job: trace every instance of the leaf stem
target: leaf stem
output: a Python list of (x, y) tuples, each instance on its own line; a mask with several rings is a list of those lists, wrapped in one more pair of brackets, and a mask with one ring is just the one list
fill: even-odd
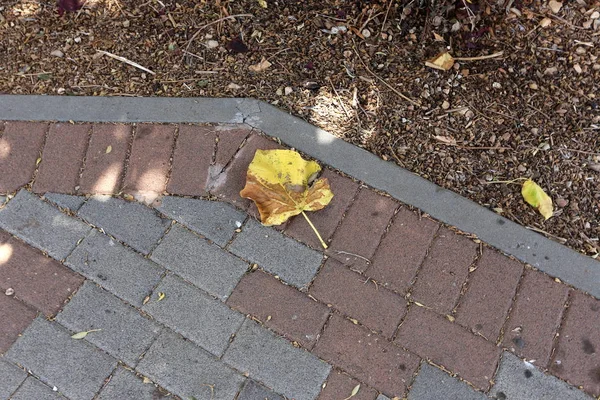
[(512, 180), (496, 181), (483, 182), (481, 183), (488, 184), (499, 184), (504, 183), (509, 184), (516, 183), (520, 181), (530, 179), (528, 178), (520, 177)]
[(324, 249), (325, 248), (326, 250), (328, 247), (326, 243), (324, 241), (319, 233), (316, 228), (305, 213), (303, 210), (301, 213), (304, 217), (308, 223), (315, 233)]

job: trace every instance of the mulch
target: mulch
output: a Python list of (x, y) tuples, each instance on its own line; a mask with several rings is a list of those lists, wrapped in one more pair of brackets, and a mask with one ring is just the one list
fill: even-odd
[[(558, 11), (555, 4), (518, 0), (509, 4), (458, 2), (443, 9), (430, 7), (423, 1), (259, 0), (171, 1), (89, 0), (78, 10), (68, 11), (73, 1), (64, 2), (60, 13), (54, 1), (22, 0), (0, 4), (0, 93), (123, 96), (181, 96), (252, 97), (267, 101), (381, 157), (391, 161), (579, 251), (597, 257), (600, 250), (600, 59), (600, 1), (566, 1)], [(520, 184), (493, 183), (531, 177), (552, 197), (556, 214), (547, 221), (521, 199)], [(503, 56), (473, 61), (458, 61), (448, 72), (425, 67), (424, 61), (447, 50), (455, 57), (478, 57), (502, 51)], [(150, 72), (130, 65), (110, 55), (133, 61)]]

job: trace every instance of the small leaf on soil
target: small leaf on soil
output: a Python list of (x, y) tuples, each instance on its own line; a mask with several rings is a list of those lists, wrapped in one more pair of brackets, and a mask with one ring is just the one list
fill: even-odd
[(550, 8), (554, 14), (558, 13), (561, 9), (563, 5), (564, 4), (555, 0), (550, 0), (548, 4)]
[(112, 150), (112, 146), (110, 145), (106, 148), (105, 153), (107, 154), (111, 152)]
[(427, 66), (436, 69), (447, 71), (454, 65), (454, 60), (452, 56), (447, 52), (443, 52), (431, 59), (426, 61), (425, 64)]
[(537, 209), (544, 216), (546, 220), (550, 218), (553, 214), (553, 207), (551, 198), (545, 193), (541, 187), (531, 180), (529, 179), (524, 182), (522, 188), (522, 195), (526, 202)]
[(359, 392), (360, 388), (361, 385), (359, 384), (355, 386), (351, 393), (351, 396), (354, 396)]
[(272, 64), (265, 58), (263, 57), (261, 61), (258, 63), (249, 67), (250, 70), (257, 73), (262, 72), (269, 68)]

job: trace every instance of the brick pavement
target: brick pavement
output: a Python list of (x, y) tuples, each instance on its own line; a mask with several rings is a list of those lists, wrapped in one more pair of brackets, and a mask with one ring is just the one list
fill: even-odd
[[(255, 149), (282, 146), (245, 126), (18, 123), (8, 121), (0, 137), (0, 363), (0, 399), (241, 399), (347, 399), (356, 388), (355, 400), (414, 399), (590, 399), (600, 395), (600, 301), (511, 258), (380, 193), (329, 168), (324, 171), (336, 196), (330, 206), (312, 217), (331, 246), (324, 252), (300, 217), (279, 229), (263, 227), (254, 218), (255, 210), (238, 195)], [(72, 333), (90, 331), (84, 339), (71, 339)], [(127, 193), (151, 205), (132, 201)]]

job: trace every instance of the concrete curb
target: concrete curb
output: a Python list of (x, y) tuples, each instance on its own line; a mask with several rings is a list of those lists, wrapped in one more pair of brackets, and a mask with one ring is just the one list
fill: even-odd
[(278, 137), (283, 142), (373, 187), (388, 193), (400, 201), (420, 209), (443, 222), (475, 235), (485, 242), (514, 257), (595, 296), (600, 299), (600, 262), (569, 249), (507, 219), (465, 198), (438, 186), (390, 162), (383, 161), (375, 155), (335, 137), (329, 133), (266, 103), (254, 99), (216, 98), (154, 98), (39, 96), (0, 95), (0, 120), (108, 122), (219, 123), (244, 123), (271, 136)]

